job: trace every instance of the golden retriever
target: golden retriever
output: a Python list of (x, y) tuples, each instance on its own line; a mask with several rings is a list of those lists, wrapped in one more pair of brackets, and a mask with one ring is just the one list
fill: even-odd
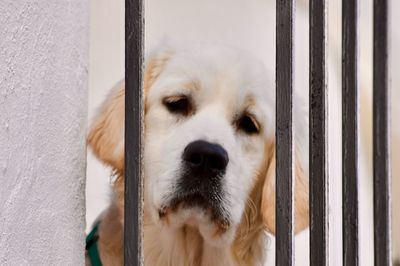
[[(235, 48), (213, 45), (194, 45), (189, 48), (162, 47), (147, 57), (144, 78), (145, 102), (144, 168), (144, 264), (153, 266), (176, 265), (262, 265), (266, 254), (266, 231), (275, 233), (275, 88), (273, 79), (258, 60), (248, 53)], [(124, 169), (124, 82), (120, 82), (112, 90), (95, 119), (88, 136), (88, 144), (99, 159), (114, 169), (116, 177), (113, 186), (114, 197), (109, 207), (100, 218), (98, 248), (103, 265), (123, 265)], [(296, 97), (295, 152), (295, 205), (296, 233), (308, 226), (308, 207), (307, 116), (306, 107)]]

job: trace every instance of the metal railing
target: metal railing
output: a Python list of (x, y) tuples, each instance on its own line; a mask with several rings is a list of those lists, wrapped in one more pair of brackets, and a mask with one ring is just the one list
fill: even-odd
[(124, 217), (124, 265), (143, 265), (142, 236), (143, 197), (142, 160), (143, 149), (142, 145), (144, 109), (143, 84), (144, 52), (144, 13), (142, 0), (126, 0), (125, 3), (125, 173), (125, 194)]
[(327, 83), (326, 50), (327, 44), (326, 40), (327, 32), (327, 2), (324, 0), (310, 0), (310, 20), (309, 24), (310, 28), (310, 63), (309, 78), (310, 82), (309, 117), (309, 133), (310, 143), (309, 168), (310, 174), (309, 178), (310, 206), (310, 251), (310, 265), (328, 265), (328, 221), (327, 217), (328, 213), (328, 168), (327, 161), (328, 157), (327, 118)]
[[(294, 0), (276, 0), (276, 84), (277, 88), (276, 99), (276, 146), (277, 150), (276, 181), (276, 224), (276, 265), (294, 265), (294, 167), (293, 94), (294, 68), (293, 64), (294, 52)], [(125, 150), (125, 228), (124, 248), (125, 265), (143, 265), (142, 244), (143, 185), (142, 177), (143, 91), (143, 47), (144, 17), (142, 0), (126, 0), (126, 45)], [(326, 65), (327, 7), (327, 0), (310, 0), (310, 121), (309, 125), (310, 149), (310, 265), (328, 265), (328, 222), (327, 109), (327, 69)], [(358, 191), (358, 141), (359, 137), (358, 124), (358, 0), (342, 0), (342, 95), (343, 139), (342, 143), (343, 211), (343, 265), (353, 266), (359, 264)], [(391, 265), (390, 212), (390, 161), (389, 129), (388, 36), (388, 10), (389, 0), (374, 0), (373, 75), (373, 137), (374, 179), (374, 211), (375, 265)]]

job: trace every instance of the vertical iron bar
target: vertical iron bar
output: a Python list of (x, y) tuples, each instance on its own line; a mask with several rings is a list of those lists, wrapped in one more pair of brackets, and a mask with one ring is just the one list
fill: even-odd
[(310, 90), (310, 101), (309, 105), (310, 111), (310, 178), (309, 182), (310, 188), (310, 265), (328, 265), (328, 196), (327, 145), (328, 140), (327, 135), (327, 87), (326, 78), (327, 74), (326, 67), (326, 30), (327, 26), (326, 11), (326, 0), (311, 0), (310, 3)]
[(292, 100), (294, 75), (293, 70), (293, 57), (294, 51), (293, 46), (294, 30), (293, 32), (294, 10), (294, 0), (277, 0), (276, 4), (276, 265), (284, 266), (293, 264), (294, 245), (293, 244), (293, 220), (294, 214), (293, 210), (294, 200), (294, 169), (293, 165), (294, 161), (293, 146), (293, 130), (292, 126), (293, 122), (292, 109), (293, 105)]
[(143, 82), (142, 78), (143, 66), (143, 29), (144, 25), (143, 4), (143, 0), (126, 0), (125, 3), (125, 182), (124, 239), (124, 265), (129, 266), (133, 265), (138, 266), (143, 264), (142, 247), (141, 243), (142, 237), (141, 232), (143, 203), (142, 198), (143, 191), (142, 174), (142, 142), (143, 120)]
[(358, 129), (358, 116), (359, 112), (358, 103), (358, 27), (357, 23), (358, 19), (358, 0), (343, 0), (342, 3), (342, 96), (342, 115), (343, 119), (342, 123), (343, 131), (342, 149), (343, 181), (343, 262), (344, 266), (356, 266), (359, 264), (358, 221)]
[(389, 112), (388, 55), (388, 5), (389, 0), (374, 0), (374, 6), (373, 17), (374, 21), (373, 32), (373, 127), (373, 150), (374, 194), (374, 229), (375, 265), (380, 266), (391, 265), (391, 232), (390, 227), (391, 223), (390, 219), (391, 215), (390, 200), (390, 147), (389, 143), (390, 139)]

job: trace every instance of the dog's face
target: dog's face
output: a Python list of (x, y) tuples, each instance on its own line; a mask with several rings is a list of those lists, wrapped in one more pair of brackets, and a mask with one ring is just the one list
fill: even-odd
[(203, 50), (172, 52), (164, 57), (161, 63), (154, 62), (159, 69), (156, 78), (148, 89), (146, 100), (145, 168), (146, 182), (146, 201), (156, 221), (172, 227), (181, 227), (185, 225), (197, 226), (203, 237), (211, 242), (219, 243), (232, 237), (235, 228), (240, 222), (251, 190), (255, 183), (265, 156), (264, 149), (265, 141), (273, 136), (273, 95), (268, 95), (274, 90), (272, 81), (267, 80), (266, 72), (260, 63), (247, 54), (229, 49), (209, 48)]
[[(157, 52), (148, 58), (144, 78), (145, 86), (145, 131), (144, 156), (145, 178), (145, 212), (149, 214), (153, 223), (167, 230), (176, 230), (185, 226), (197, 228), (202, 237), (210, 244), (216, 246), (223, 246), (231, 243), (240, 225), (257, 219), (263, 221), (265, 228), (271, 232), (275, 232), (275, 165), (274, 146), (275, 88), (262, 64), (247, 53), (230, 48), (205, 47), (196, 47), (192, 49), (175, 50), (167, 49)], [(88, 138), (89, 143), (98, 157), (123, 175), (124, 149), (124, 87), (121, 83), (111, 94), (101, 110), (93, 125)], [(308, 198), (307, 181), (301, 160), (296, 160), (296, 191), (295, 200), (296, 230), (301, 230), (308, 225)], [(120, 178), (114, 187), (119, 200), (117, 204), (123, 207), (123, 178)]]

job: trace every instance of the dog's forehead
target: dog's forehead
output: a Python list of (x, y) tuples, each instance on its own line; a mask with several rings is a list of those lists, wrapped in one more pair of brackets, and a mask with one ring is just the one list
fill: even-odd
[(271, 89), (272, 84), (268, 78), (267, 73), (261, 61), (244, 51), (238, 50), (233, 48), (213, 46), (199, 49), (188, 49), (176, 52), (172, 55), (161, 74), (158, 80), (154, 85), (155, 89), (154, 94), (160, 95), (164, 94), (185, 93), (188, 91), (195, 97), (201, 98), (205, 100), (213, 100), (222, 99), (228, 104), (235, 105), (252, 102), (253, 104), (266, 100), (269, 96), (264, 92)]

